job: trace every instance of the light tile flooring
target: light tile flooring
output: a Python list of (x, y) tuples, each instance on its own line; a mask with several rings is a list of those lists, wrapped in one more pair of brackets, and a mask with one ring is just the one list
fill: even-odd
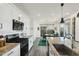
[(36, 39), (32, 48), (28, 55), (29, 56), (47, 56), (48, 51), (48, 47), (46, 46), (38, 46), (39, 40), (41, 39)]

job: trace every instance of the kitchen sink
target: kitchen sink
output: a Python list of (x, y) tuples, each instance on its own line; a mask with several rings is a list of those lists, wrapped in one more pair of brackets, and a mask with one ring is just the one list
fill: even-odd
[(74, 51), (63, 44), (53, 44), (53, 45), (59, 54), (63, 56), (78, 56), (78, 54), (74, 52)]

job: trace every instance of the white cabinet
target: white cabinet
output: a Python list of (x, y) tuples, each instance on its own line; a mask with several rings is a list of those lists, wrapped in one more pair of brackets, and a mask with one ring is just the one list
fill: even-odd
[(51, 48), (49, 48), (49, 56), (54, 56), (54, 53), (52, 53), (53, 51), (51, 53)]
[(20, 56), (20, 44), (17, 45), (17, 46), (8, 52), (1, 56)]
[(50, 45), (49, 47), (49, 56), (54, 56), (54, 53)]
[(78, 41), (79, 41), (79, 18), (76, 18), (75, 27), (75, 40)]
[(30, 50), (33, 45), (33, 36), (31, 36), (28, 40), (29, 42), (28, 51), (30, 51)]
[(65, 38), (65, 45), (70, 48), (72, 48), (72, 40), (70, 39)]
[(18, 46), (14, 48), (14, 56), (20, 56), (20, 43)]

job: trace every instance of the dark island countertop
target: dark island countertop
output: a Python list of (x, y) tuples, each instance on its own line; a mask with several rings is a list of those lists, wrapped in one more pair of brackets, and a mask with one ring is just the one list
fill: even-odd
[[(54, 38), (47, 39), (50, 47), (52, 49), (51, 52), (53, 56), (53, 52), (55, 56), (79, 56), (78, 52), (77, 52), (74, 50), (70, 48), (65, 45), (60, 43), (59, 37), (52, 37)], [(66, 54), (65, 52), (66, 50)], [(56, 45), (58, 46), (55, 46)], [(61, 45), (61, 46), (60, 47), (60, 45)], [(63, 50), (64, 50), (64, 51), (63, 52)], [(68, 52), (68, 53), (67, 54), (67, 52)]]

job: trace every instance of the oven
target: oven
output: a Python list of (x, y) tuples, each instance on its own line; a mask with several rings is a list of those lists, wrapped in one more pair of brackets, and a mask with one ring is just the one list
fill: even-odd
[(28, 38), (19, 38), (19, 34), (13, 34), (9, 35), (6, 35), (6, 42), (9, 43), (20, 43), (20, 54), (21, 56), (25, 56), (28, 52)]

